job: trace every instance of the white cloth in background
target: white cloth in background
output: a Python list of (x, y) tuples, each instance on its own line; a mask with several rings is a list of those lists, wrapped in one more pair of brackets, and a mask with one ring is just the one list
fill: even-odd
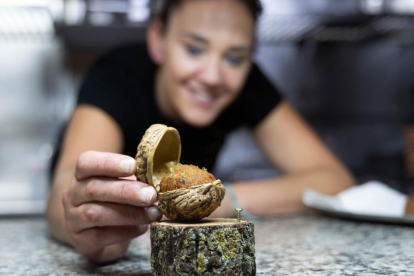
[(407, 195), (401, 193), (378, 181), (371, 181), (361, 185), (352, 187), (334, 196), (323, 195), (313, 190), (306, 190), (303, 196), (303, 201), (305, 205), (318, 209), (338, 211), (351, 213), (361, 215), (386, 216), (389, 217), (403, 217), (405, 214), (405, 207), (408, 199)]

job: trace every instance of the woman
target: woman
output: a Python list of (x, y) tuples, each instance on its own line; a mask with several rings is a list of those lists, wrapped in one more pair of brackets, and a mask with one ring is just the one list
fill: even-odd
[[(96, 63), (86, 78), (80, 92), (79, 101), (68, 126), (53, 181), (53, 188), (48, 205), (47, 215), (51, 232), (57, 238), (72, 245), (90, 261), (105, 262), (119, 259), (127, 249), (131, 240), (145, 232), (150, 222), (161, 219), (161, 215), (153, 204), (157, 199), (154, 189), (143, 183), (137, 182), (132, 176), (134, 172), (136, 147), (146, 129), (153, 123), (162, 123), (176, 127), (180, 133), (183, 145), (182, 162), (211, 168), (226, 133), (239, 124), (249, 124), (256, 139), (273, 164), (285, 173), (281, 178), (231, 184), (242, 208), (256, 216), (265, 216), (306, 210), (301, 201), (302, 192), (308, 187), (327, 194), (334, 194), (351, 186), (354, 180), (344, 167), (326, 149), (285, 99), (284, 101), (252, 62), (255, 37), (255, 24), (260, 8), (256, 0), (167, 0), (152, 20), (147, 30), (147, 48), (139, 46), (124, 47), (109, 54)], [(221, 206), (213, 215), (223, 217), (232, 216), (234, 212), (231, 199), (227, 194)]]

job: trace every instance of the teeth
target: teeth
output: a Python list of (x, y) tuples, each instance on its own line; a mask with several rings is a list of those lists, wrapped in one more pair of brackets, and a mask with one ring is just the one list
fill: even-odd
[(213, 99), (212, 95), (211, 95), (208, 93), (201, 91), (197, 91), (196, 90), (195, 95), (199, 100), (204, 101), (211, 101)]

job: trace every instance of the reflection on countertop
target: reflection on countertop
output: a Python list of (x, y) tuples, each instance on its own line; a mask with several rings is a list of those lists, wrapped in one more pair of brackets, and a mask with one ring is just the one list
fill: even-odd
[[(378, 224), (337, 219), (316, 214), (308, 214), (271, 218), (265, 219), (255, 225), (257, 275), (414, 275), (414, 268), (413, 264), (414, 256), (414, 227)], [(95, 266), (90, 264), (73, 249), (57, 242), (49, 237), (45, 220), (41, 218), (22, 218), (18, 219), (0, 219), (0, 245), (0, 260), (0, 274), (9, 275), (13, 274), (24, 275), (33, 274), (40, 275), (63, 274), (90, 275), (151, 275), (150, 258), (150, 246), (149, 233), (134, 240), (126, 255), (118, 262), (103, 266)]]

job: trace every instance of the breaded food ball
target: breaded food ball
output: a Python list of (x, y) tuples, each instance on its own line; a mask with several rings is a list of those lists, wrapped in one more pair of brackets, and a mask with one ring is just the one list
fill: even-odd
[(208, 172), (204, 169), (200, 169), (198, 166), (190, 165), (179, 165), (170, 169), (170, 170), (163, 178), (160, 183), (160, 192), (166, 192), (182, 188), (189, 188), (193, 186), (215, 182), (216, 178), (212, 174)]

